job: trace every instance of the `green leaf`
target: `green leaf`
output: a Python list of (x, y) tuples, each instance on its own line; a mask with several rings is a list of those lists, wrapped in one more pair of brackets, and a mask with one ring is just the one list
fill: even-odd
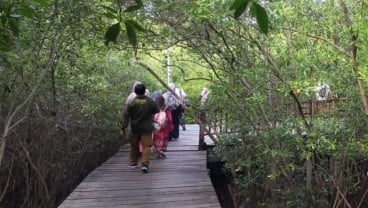
[(105, 12), (104, 14), (103, 12), (103, 16), (104, 16), (111, 19), (116, 19), (117, 17), (117, 15), (109, 12)]
[(235, 10), (234, 13), (234, 18), (237, 19), (244, 13), (247, 8), (249, 1), (250, 0), (235, 0), (232, 5), (231, 5), (229, 10)]
[(244, 4), (240, 6), (239, 6), (234, 13), (234, 18), (237, 19), (243, 14), (247, 7), (247, 6), (248, 5)]
[(127, 31), (127, 35), (130, 43), (135, 49), (137, 46), (137, 37), (135, 29), (136, 29), (134, 25), (131, 20), (127, 20), (126, 22), (125, 20), (125, 26)]
[(120, 30), (120, 22), (117, 23), (112, 25), (107, 29), (107, 30), (105, 34), (105, 45), (108, 46), (109, 42), (113, 42), (115, 43), (117, 42), (117, 38), (119, 34)]
[(133, 20), (127, 20), (125, 21), (130, 23), (129, 24), (133, 25), (135, 29), (136, 29), (143, 32), (146, 31), (145, 28), (144, 28), (135, 21)]
[(131, 6), (127, 8), (124, 12), (133, 12), (138, 10), (142, 8), (142, 7), (138, 5), (133, 5), (135, 6)]
[(0, 51), (10, 51), (11, 49), (11, 37), (10, 39), (9, 35), (5, 34), (0, 34)]
[(114, 8), (104, 5), (99, 5), (108, 11), (114, 14), (117, 14), (117, 12)]
[(248, 0), (235, 0), (230, 7), (229, 10), (235, 10), (239, 8), (240, 6), (246, 2), (247, 3), (250, 1)]
[(13, 19), (9, 19), (9, 25), (14, 36), (18, 37), (20, 32), (18, 25), (18, 22), (17, 21)]
[(142, 0), (136, 0), (136, 4), (139, 6), (143, 7), (143, 4)]
[(34, 17), (36, 13), (34, 9), (34, 8), (31, 7), (26, 5), (23, 5), (21, 9), (21, 12), (24, 16), (28, 18), (32, 18)]
[(262, 33), (267, 35), (269, 26), (269, 22), (267, 13), (265, 9), (263, 7), (256, 3), (253, 3), (251, 9), (251, 15), (256, 18), (259, 28)]
[(103, 16), (104, 16), (110, 19), (117, 19), (118, 15), (117, 16), (117, 11), (112, 8), (107, 6), (101, 5), (101, 7), (102, 7), (107, 11), (103, 12)]
[(40, 5), (44, 7), (48, 6), (50, 3), (50, 1), (48, 0), (33, 0), (33, 2), (36, 2)]

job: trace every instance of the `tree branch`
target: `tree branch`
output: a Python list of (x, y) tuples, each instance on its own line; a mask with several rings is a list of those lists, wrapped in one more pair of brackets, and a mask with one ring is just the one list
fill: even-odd
[(349, 53), (344, 49), (335, 44), (335, 43), (328, 40), (324, 38), (314, 35), (304, 32), (289, 28), (285, 28), (281, 27), (283, 28), (274, 28), (276, 29), (283, 30), (287, 30), (292, 32), (296, 32), (298, 33), (314, 39), (323, 41), (324, 42), (330, 45), (336, 49), (339, 52), (349, 57), (351, 57), (351, 54)]

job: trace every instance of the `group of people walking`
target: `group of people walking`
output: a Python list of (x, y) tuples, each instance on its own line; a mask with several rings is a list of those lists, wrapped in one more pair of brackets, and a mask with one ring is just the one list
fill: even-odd
[(138, 167), (138, 162), (141, 152), (141, 170), (144, 174), (149, 172), (149, 163), (151, 156), (151, 146), (153, 146), (157, 155), (156, 158), (161, 159), (166, 157), (165, 152), (167, 149), (168, 141), (179, 139), (179, 132), (180, 118), (184, 111), (184, 106), (189, 104), (186, 94), (183, 89), (176, 87), (174, 83), (169, 83), (169, 90), (162, 94), (158, 91), (153, 92), (151, 97), (143, 82), (138, 81), (134, 83), (132, 92), (127, 98), (122, 111), (122, 116), (121, 127), (124, 134), (126, 134), (126, 129), (130, 126), (129, 144), (130, 142), (130, 167), (134, 168)]

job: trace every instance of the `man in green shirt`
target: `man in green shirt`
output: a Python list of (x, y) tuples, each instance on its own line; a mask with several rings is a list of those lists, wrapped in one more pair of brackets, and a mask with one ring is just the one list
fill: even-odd
[(123, 132), (128, 126), (130, 121), (131, 132), (130, 143), (130, 167), (138, 167), (139, 151), (139, 143), (141, 142), (142, 146), (143, 146), (141, 163), (142, 167), (141, 169), (143, 173), (148, 173), (149, 169), (149, 163), (151, 151), (151, 147), (153, 143), (152, 137), (152, 133), (154, 129), (152, 124), (153, 124), (152, 118), (153, 114), (158, 113), (159, 109), (155, 102), (150, 98), (145, 95), (146, 89), (145, 85), (140, 83), (135, 86), (134, 89), (136, 96), (132, 101), (128, 103), (123, 113)]

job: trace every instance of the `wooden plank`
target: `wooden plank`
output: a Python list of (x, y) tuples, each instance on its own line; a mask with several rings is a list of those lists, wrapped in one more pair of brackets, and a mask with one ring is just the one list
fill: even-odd
[(212, 190), (212, 186), (210, 183), (209, 185), (195, 186), (191, 185), (179, 187), (171, 186), (163, 186), (158, 188), (148, 187), (141, 189), (135, 188), (134, 192), (126, 187), (117, 187), (114, 189), (110, 187), (104, 187), (97, 192), (94, 190), (86, 190), (88, 189), (78, 190), (74, 191), (72, 195), (67, 200), (74, 200), (84, 198), (97, 198), (102, 196), (117, 197), (129, 197), (137, 195), (157, 195), (168, 194), (172, 193), (172, 194), (196, 192), (196, 193), (201, 192), (206, 192)]
[(119, 152), (89, 174), (84, 180), (68, 197), (59, 207), (61, 208), (100, 207), (155, 208), (169, 207), (192, 208), (207, 208), (212, 207), (217, 208), (221, 207), (218, 201), (207, 170), (206, 165), (207, 156), (205, 151), (198, 151), (198, 131), (200, 129), (193, 125), (187, 125), (187, 131), (181, 131), (181, 135), (179, 139), (169, 143), (166, 159), (156, 159), (153, 153), (150, 163), (150, 174), (142, 174), (139, 168), (132, 169), (128, 167), (129, 159), (129, 149), (128, 144), (121, 148)]
[(216, 196), (210, 196), (199, 193), (187, 193), (185, 194), (174, 194), (154, 196), (148, 195), (135, 195), (132, 197), (126, 198), (118, 196), (119, 197), (109, 197), (105, 198), (101, 197), (89, 199), (85, 199), (71, 200), (66, 204), (66, 207), (70, 206), (73, 207), (85, 207), (89, 206), (96, 207), (121, 206), (125, 207), (127, 205), (133, 206), (133, 205), (145, 203), (147, 207), (152, 207), (151, 203), (152, 204), (163, 204), (171, 202), (177, 203), (176, 207), (180, 201), (182, 205), (192, 205), (194, 208), (198, 201), (202, 201), (201, 203), (209, 204), (213, 204), (217, 200)]
[(218, 204), (217, 199), (213, 198), (211, 202), (209, 202), (202, 198), (198, 197), (194, 198), (190, 200), (181, 200), (173, 197), (171, 200), (160, 200), (160, 199), (153, 201), (135, 201), (131, 202), (121, 201), (117, 201), (110, 199), (108, 204), (103, 202), (101, 202), (97, 199), (92, 200), (81, 203), (76, 202), (68, 203), (63, 206), (65, 208), (72, 208), (76, 207), (83, 208), (114, 208), (118, 207), (127, 208), (176, 208), (174, 207), (181, 208), (217, 208), (221, 207)]

